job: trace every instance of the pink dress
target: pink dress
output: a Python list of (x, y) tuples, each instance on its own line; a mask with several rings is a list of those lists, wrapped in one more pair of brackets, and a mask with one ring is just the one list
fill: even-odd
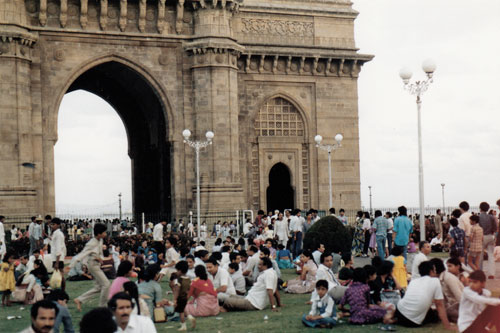
[(122, 290), (123, 284), (126, 284), (124, 283), (129, 282), (129, 279), (125, 277), (117, 277), (112, 283), (109, 289), (108, 298), (109, 299), (111, 299), (114, 295)]
[(287, 290), (288, 293), (292, 293), (299, 294), (308, 293), (312, 292), (315, 288), (316, 278), (317, 267), (313, 260), (310, 260), (303, 266), (309, 268), (306, 274), (306, 278), (307, 279), (303, 280), (299, 277), (292, 280), (288, 281)]
[(188, 295), (188, 300), (192, 295), (194, 298), (194, 300), (189, 301), (184, 310), (186, 315), (191, 315), (195, 317), (201, 317), (214, 316), (218, 315), (220, 309), (218, 304), (217, 295), (212, 283), (210, 280), (203, 280), (196, 278), (191, 284), (190, 289)]

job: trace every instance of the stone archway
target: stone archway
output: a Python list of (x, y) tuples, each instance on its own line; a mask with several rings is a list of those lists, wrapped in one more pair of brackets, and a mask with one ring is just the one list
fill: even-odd
[(281, 211), (285, 209), (294, 209), (294, 191), (291, 185), (291, 175), (290, 171), (286, 165), (280, 162), (274, 165), (269, 172), (269, 186), (267, 189), (267, 211), (273, 211), (277, 209)]
[(132, 167), (132, 203), (134, 214), (138, 215), (142, 213), (167, 216), (171, 213), (171, 196), (170, 167), (171, 163), (170, 144), (167, 140), (167, 121), (162, 103), (155, 90), (142, 75), (124, 64), (116, 61), (109, 61), (91, 68), (82, 74), (72, 82), (66, 93), (81, 89), (92, 93), (104, 99), (114, 108), (121, 118), (124, 124), (128, 139), (128, 153), (131, 159)]

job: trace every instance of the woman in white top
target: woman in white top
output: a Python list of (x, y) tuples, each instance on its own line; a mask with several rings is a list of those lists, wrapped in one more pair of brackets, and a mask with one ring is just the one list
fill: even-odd
[(289, 238), (289, 234), (288, 223), (284, 218), (282, 213), (279, 213), (274, 225), (274, 237), (278, 239), (278, 244), (281, 244), (286, 247)]

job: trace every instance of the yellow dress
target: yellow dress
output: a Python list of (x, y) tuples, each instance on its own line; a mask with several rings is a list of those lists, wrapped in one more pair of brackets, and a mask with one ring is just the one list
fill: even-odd
[(394, 263), (393, 274), (394, 277), (402, 288), (406, 288), (408, 284), (407, 279), (407, 273), (405, 264), (405, 260), (403, 256), (397, 256), (392, 259)]
[[(5, 291), (7, 290), (14, 291), (15, 289), (14, 265), (10, 265), (6, 262), (2, 262), (0, 266), (0, 291)], [(3, 270), (6, 268), (10, 268), (9, 269), (8, 271)]]

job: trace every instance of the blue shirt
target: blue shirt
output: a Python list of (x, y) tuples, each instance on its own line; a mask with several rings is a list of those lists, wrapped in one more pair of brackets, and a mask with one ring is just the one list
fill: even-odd
[(394, 238), (394, 243), (399, 246), (405, 246), (408, 244), (409, 240), (409, 236), (410, 234), (413, 230), (413, 225), (409, 218), (406, 216), (402, 215), (397, 217), (394, 222), (394, 227), (393, 231), (397, 233), (395, 240)]
[(386, 237), (387, 235), (387, 231), (389, 228), (389, 224), (388, 220), (384, 217), (382, 216), (378, 216), (374, 221), (372, 228), (376, 229), (376, 236), (382, 236)]

